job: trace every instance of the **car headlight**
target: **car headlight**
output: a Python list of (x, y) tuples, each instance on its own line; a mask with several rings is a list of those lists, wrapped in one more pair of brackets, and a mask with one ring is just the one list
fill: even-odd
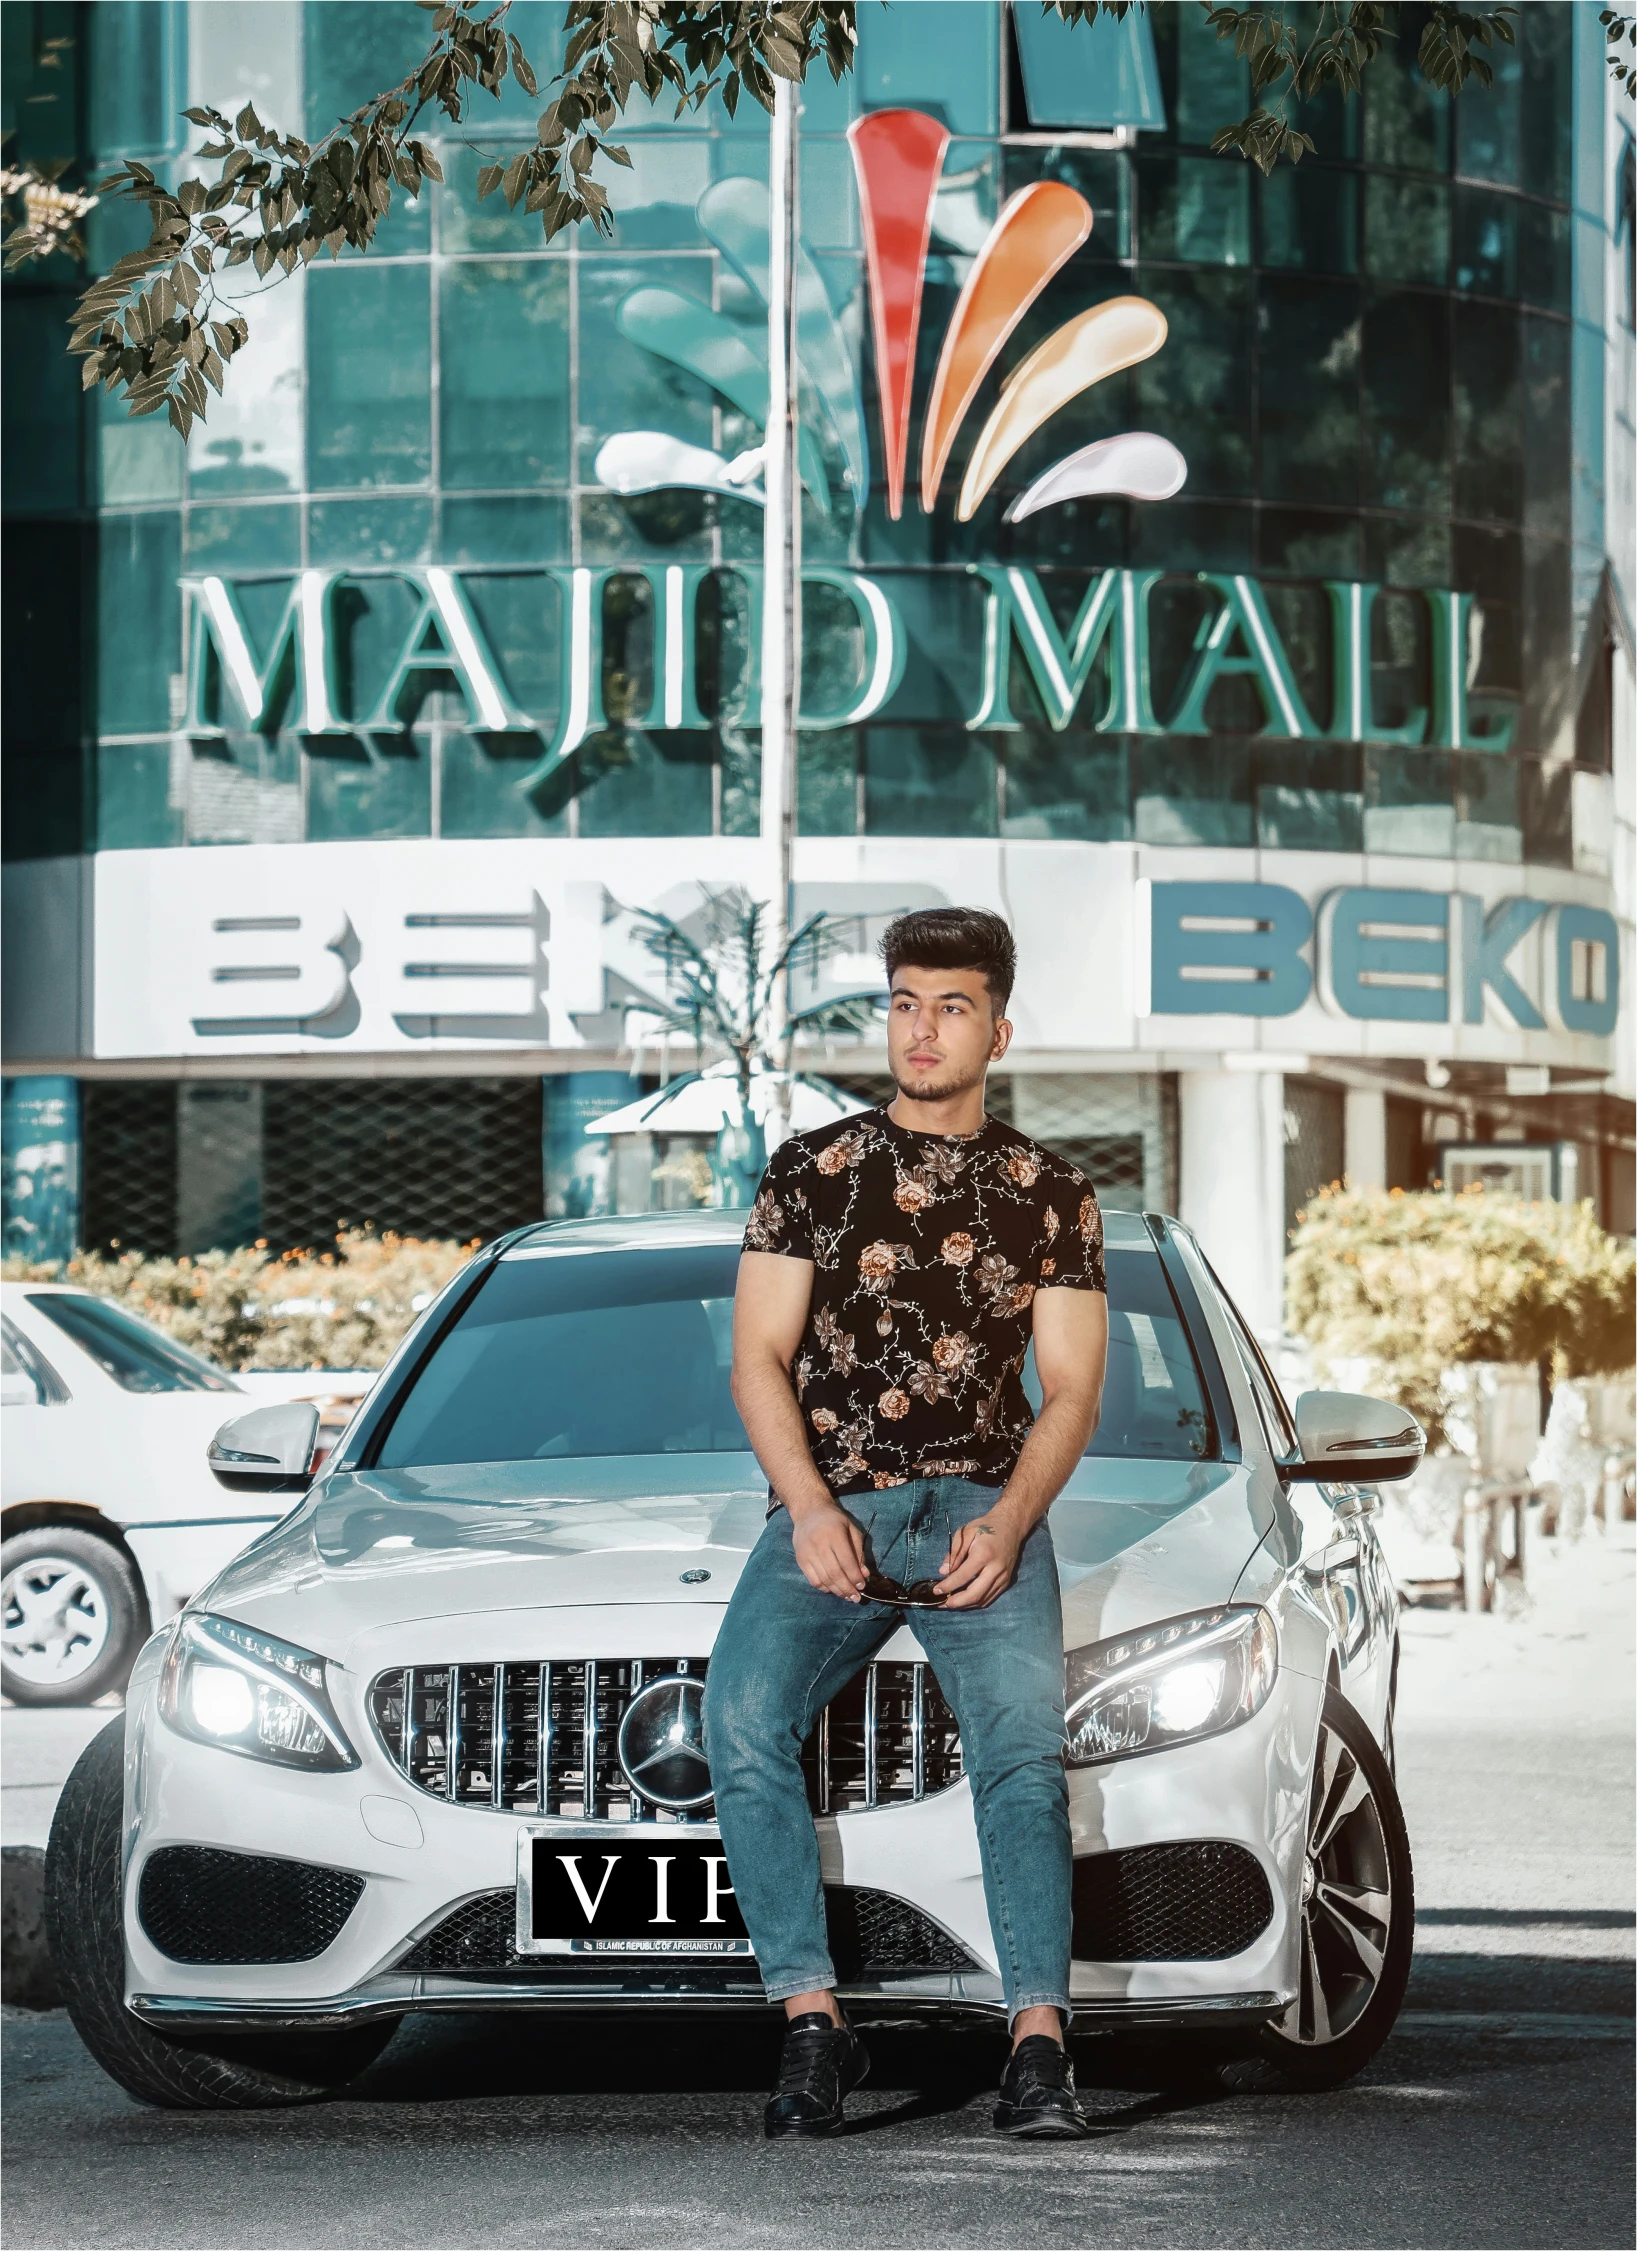
[(337, 1717), (327, 1691), (324, 1658), (226, 1618), (189, 1613), (180, 1622), (166, 1660), (160, 1688), (160, 1713), (174, 1729), (198, 1741), (253, 1758), (311, 1771), (333, 1771), (357, 1767), (360, 1762)]
[(1278, 1670), (1277, 1634), (1265, 1609), (1225, 1607), (1154, 1624), (1121, 1637), (1070, 1651), (1066, 1657), (1069, 1764), (1082, 1766), (1154, 1750), (1221, 1732), (1251, 1717), (1266, 1701)]

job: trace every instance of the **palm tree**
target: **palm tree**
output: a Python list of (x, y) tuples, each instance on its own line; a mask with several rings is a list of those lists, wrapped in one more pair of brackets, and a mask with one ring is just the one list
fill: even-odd
[(828, 1035), (863, 1032), (878, 1020), (879, 994), (864, 992), (839, 995), (799, 1008), (778, 1005), (796, 972), (812, 974), (844, 944), (842, 923), (823, 912), (809, 917), (781, 944), (775, 944), (776, 921), (772, 908), (739, 890), (706, 893), (701, 911), (690, 919), (691, 929), (668, 914), (645, 908), (629, 910), (636, 935), (663, 970), (662, 989), (630, 1005), (667, 1031), (683, 1032), (695, 1042), (696, 1068), (655, 1097), (656, 1105), (705, 1072), (710, 1049), (734, 1064), (735, 1099), (712, 1158), (713, 1183), (722, 1203), (750, 1203), (768, 1157), (766, 1129), (751, 1105), (752, 1081), (758, 1076), (781, 1077), (839, 1095), (821, 1078), (794, 1070), (796, 1042), (805, 1034)]

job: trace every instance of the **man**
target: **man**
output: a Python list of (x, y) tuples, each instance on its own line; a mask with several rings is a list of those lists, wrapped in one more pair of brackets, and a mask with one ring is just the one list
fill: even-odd
[[(770, 1162), (744, 1238), (735, 1307), (733, 1394), (771, 1488), (770, 1515), (726, 1613), (707, 1676), (705, 1734), (728, 1865), (770, 1998), (788, 2014), (779, 2086), (765, 2113), (768, 2136), (830, 2133), (868, 2060), (835, 2001), (816, 1839), (799, 1757), (821, 1710), (908, 1615), (957, 1717), (973, 1799), (989, 1914), (1014, 2042), (994, 2122), (1009, 2134), (1084, 2134), (1062, 2032), (1069, 2013), (1071, 1851), (1064, 1761), (1063, 1656), (1058, 1577), (1045, 1517), (1096, 1427), (1108, 1339), (1100, 1214), (1090, 1185), (1073, 1167), (984, 1114), (985, 1073), (1007, 1053), (1015, 954), (1007, 924), (989, 913), (951, 908), (902, 916), (882, 941), (889, 983), (888, 1054), (897, 1092), (890, 1105), (786, 1141)], [(1044, 1406), (1033, 1418), (1020, 1379), (1031, 1335)]]

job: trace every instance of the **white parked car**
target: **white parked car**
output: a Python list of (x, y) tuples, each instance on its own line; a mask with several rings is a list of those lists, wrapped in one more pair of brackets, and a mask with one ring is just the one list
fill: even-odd
[[(483, 1251), (426, 1312), (303, 1502), (145, 1647), (123, 1715), (86, 1752), (63, 1793), (47, 1860), (48, 1928), (67, 2005), (94, 2055), (132, 2093), (178, 2107), (297, 2101), (357, 2074), (408, 2011), (762, 2005), (714, 1820), (699, 1714), (715, 1631), (768, 1503), (728, 1390), (739, 1218), (697, 1214), (531, 1228)], [(1373, 2055), (1399, 2010), (1414, 1922), (1410, 1857), (1390, 1769), (1398, 1611), (1375, 1537), (1373, 1482), (1412, 1470), (1423, 1438), (1402, 1410), (1352, 1395), (1307, 1393), (1293, 1414), (1190, 1234), (1169, 1219), (1109, 1214), (1110, 1381), (1098, 1436), (1050, 1517), (1064, 1591), (1074, 1886), (1073, 1993), (1080, 2027), (1175, 2031), (1223, 2052), (1249, 2048), (1298, 2085), (1336, 2085)], [(957, 1725), (907, 1623), (817, 1726), (806, 1753), (841, 1989), (855, 2017), (1002, 2009)], [(212, 1453), (231, 1486), (303, 1483), (313, 1412), (284, 1405), (226, 1424)]]
[(18, 1705), (83, 1704), (122, 1687), (147, 1635), (292, 1505), (287, 1497), (226, 1492), (210, 1473), (203, 1450), (242, 1387), (259, 1397), (308, 1397), (321, 1404), (332, 1425), (347, 1415), (371, 1379), (312, 1371), (238, 1380), (118, 1305), (78, 1288), (10, 1282), (0, 1286), (0, 1507), (0, 1690)]

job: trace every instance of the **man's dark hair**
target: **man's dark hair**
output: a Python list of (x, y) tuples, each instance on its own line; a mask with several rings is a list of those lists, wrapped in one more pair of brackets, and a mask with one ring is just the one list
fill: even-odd
[(1005, 1015), (1016, 973), (1016, 952), (1011, 930), (1001, 916), (968, 907), (915, 910), (892, 921), (882, 939), (881, 950), (890, 984), (902, 965), (980, 970), (984, 975), (996, 1018)]

